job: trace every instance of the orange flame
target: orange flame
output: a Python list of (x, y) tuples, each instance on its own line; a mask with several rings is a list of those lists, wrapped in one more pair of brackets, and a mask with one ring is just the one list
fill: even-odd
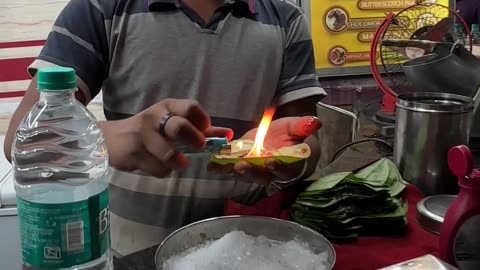
[(265, 138), (272, 120), (275, 113), (275, 108), (270, 108), (265, 111), (257, 131), (255, 139), (254, 144), (251, 150), (246, 156), (247, 157), (261, 157), (264, 149), (264, 146), (263, 146)]

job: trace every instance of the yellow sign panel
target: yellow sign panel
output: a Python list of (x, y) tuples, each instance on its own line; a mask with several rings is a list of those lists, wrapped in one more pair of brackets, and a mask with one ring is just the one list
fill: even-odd
[[(344, 67), (365, 67), (369, 66), (369, 59), (371, 43), (375, 35), (375, 31), (384, 20), (387, 13), (391, 12), (396, 13), (406, 8), (416, 4), (418, 0), (311, 0), (311, 16), (312, 36), (314, 43), (316, 62), (317, 69), (324, 69)], [(431, 19), (427, 8), (423, 14), (417, 14), (418, 12), (405, 13), (406, 18), (399, 18), (405, 22), (404, 27), (416, 27), (422, 16)], [(449, 0), (426, 0), (423, 2), (435, 3), (447, 6), (449, 5)], [(445, 8), (439, 15), (436, 7), (436, 18), (448, 16), (448, 12)]]

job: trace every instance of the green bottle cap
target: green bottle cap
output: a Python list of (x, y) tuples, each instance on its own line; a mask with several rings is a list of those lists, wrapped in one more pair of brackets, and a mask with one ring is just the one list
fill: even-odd
[(52, 67), (48, 68), (43, 68), (38, 70), (37, 75), (37, 83), (39, 91), (47, 91), (66, 90), (73, 89), (77, 88), (77, 80), (75, 70), (71, 68), (61, 67)]
[(471, 29), (473, 33), (475, 31), (476, 32), (480, 31), (480, 28), (478, 24), (472, 24), (472, 28)]

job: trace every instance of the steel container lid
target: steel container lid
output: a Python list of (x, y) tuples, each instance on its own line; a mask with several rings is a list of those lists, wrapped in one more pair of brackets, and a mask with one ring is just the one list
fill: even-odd
[(416, 111), (420, 112), (441, 113), (463, 113), (472, 112), (474, 108), (474, 103), (472, 98), (464, 96), (452, 94), (443, 93), (425, 92), (418, 92), (416, 93), (402, 94), (397, 97), (397, 107), (402, 109)]
[(418, 224), (426, 230), (436, 234), (440, 234), (440, 229), (444, 221), (444, 218), (448, 209), (457, 197), (456, 195), (436, 195), (422, 199), (417, 205), (417, 211), (416, 220)]

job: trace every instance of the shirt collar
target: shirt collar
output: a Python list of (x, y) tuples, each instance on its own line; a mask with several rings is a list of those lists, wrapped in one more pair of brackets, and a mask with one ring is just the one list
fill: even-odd
[[(148, 6), (150, 11), (151, 11), (153, 6), (160, 7), (168, 9), (177, 8), (179, 8), (180, 4), (178, 0), (147, 0)], [(226, 4), (238, 2), (248, 5), (250, 13), (253, 14), (257, 14), (254, 2), (256, 1), (254, 0), (224, 0), (225, 5)]]

